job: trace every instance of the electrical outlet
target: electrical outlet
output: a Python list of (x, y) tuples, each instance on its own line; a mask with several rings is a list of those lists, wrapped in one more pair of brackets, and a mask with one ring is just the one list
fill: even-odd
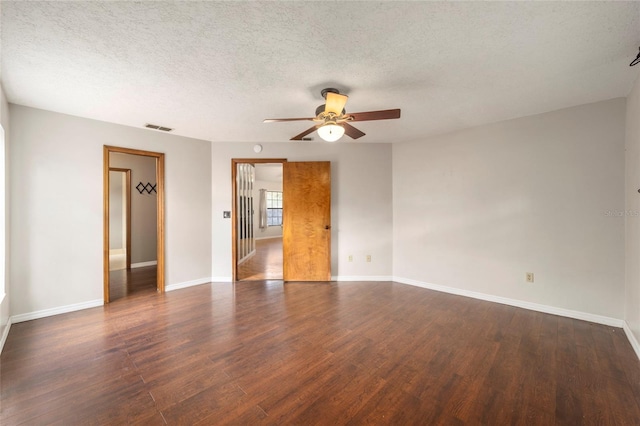
[(371, 262), (371, 255), (367, 255), (366, 258), (366, 262)]
[(351, 255), (348, 256), (348, 261), (351, 262), (353, 262), (353, 256)]
[(534, 281), (534, 273), (530, 272), (527, 272), (526, 275), (526, 282), (533, 283)]

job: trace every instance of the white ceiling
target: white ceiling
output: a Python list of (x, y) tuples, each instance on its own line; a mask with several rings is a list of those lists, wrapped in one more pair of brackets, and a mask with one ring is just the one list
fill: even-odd
[(402, 108), (401, 120), (355, 123), (367, 135), (357, 142), (404, 142), (468, 127), (627, 95), (640, 70), (628, 66), (640, 47), (640, 2), (185, 2), (1, 2), (2, 80), (9, 101), (13, 103), (138, 127), (151, 123), (175, 128), (175, 134), (214, 141), (283, 142), (312, 125), (306, 122), (263, 124), (264, 117), (311, 117), (322, 102), (320, 89), (334, 86), (350, 96), (346, 112)]

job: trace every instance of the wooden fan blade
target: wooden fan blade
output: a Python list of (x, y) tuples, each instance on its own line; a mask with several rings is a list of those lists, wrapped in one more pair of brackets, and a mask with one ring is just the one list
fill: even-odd
[(292, 118), (272, 119), (267, 119), (263, 120), (263, 123), (280, 122), (299, 121), (312, 121), (316, 118), (315, 117), (311, 118)]
[(332, 112), (337, 115), (341, 115), (345, 105), (348, 99), (348, 96), (331, 92), (327, 92), (326, 96), (325, 113)]
[(291, 140), (302, 140), (302, 138), (315, 131), (320, 126), (316, 125), (318, 126), (314, 126), (295, 136), (290, 139)]
[(345, 134), (352, 138), (353, 139), (357, 139), (365, 135), (365, 133), (345, 122), (345, 123), (340, 124), (344, 127), (345, 131)]
[(392, 109), (390, 110), (386, 110), (363, 112), (355, 113), (351, 113), (345, 114), (353, 117), (353, 121), (368, 121), (377, 120), (392, 119), (396, 119), (400, 118), (401, 110), (399, 109)]

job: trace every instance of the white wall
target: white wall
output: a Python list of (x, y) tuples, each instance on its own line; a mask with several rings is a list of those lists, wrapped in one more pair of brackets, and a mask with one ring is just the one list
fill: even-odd
[[(3, 88), (0, 83), (0, 123), (4, 129), (5, 143), (4, 160), (5, 158), (5, 183), (6, 187), (5, 198), (5, 209), (4, 213), (5, 221), (5, 245), (3, 249), (5, 254), (5, 261), (1, 268), (4, 279), (5, 289), (6, 293), (0, 302), (0, 352), (2, 349), (3, 343), (2, 339), (7, 331), (7, 326), (9, 318), (11, 314), (11, 306), (10, 269), (10, 261), (11, 255), (9, 247), (10, 235), (9, 223), (10, 219), (10, 193), (9, 184), (10, 180), (9, 176), (10, 162), (8, 161), (10, 150), (10, 117), (9, 108)], [(0, 295), (4, 292), (0, 289)]]
[[(332, 275), (342, 277), (389, 277), (391, 273), (392, 240), (391, 227), (392, 220), (391, 167), (391, 146), (387, 144), (362, 144), (348, 140), (334, 144), (318, 142), (265, 143), (263, 151), (259, 154), (254, 153), (252, 143), (213, 143), (211, 148), (213, 231), (212, 245), (213, 261), (212, 277), (222, 280), (230, 280), (232, 267), (231, 254), (231, 219), (223, 219), (223, 210), (231, 210), (231, 158), (285, 158), (291, 161), (331, 161), (332, 181)], [(365, 254), (372, 254), (372, 263), (365, 263)], [(354, 255), (354, 262), (346, 262), (349, 254)]]
[(103, 196), (102, 191), (103, 145), (112, 145), (165, 153), (166, 167), (166, 285), (210, 278), (211, 267), (211, 154), (209, 142), (70, 116), (21, 106), (11, 105), (11, 162), (11, 233), (11, 316), (81, 303), (101, 301), (103, 288), (102, 263)]
[(109, 250), (125, 249), (126, 231), (125, 211), (126, 201), (126, 173), (118, 171), (109, 171)]
[[(393, 273), (395, 277), (619, 319), (623, 318), (624, 276), (624, 218), (616, 215), (624, 209), (624, 177), (625, 99), (606, 101), (479, 127), (411, 143), (393, 145), (393, 192), (394, 254)], [(525, 272), (535, 272), (535, 284), (525, 283)]]
[(282, 191), (282, 182), (260, 181), (256, 180), (254, 187), (253, 194), (255, 214), (254, 215), (254, 235), (256, 239), (282, 237), (282, 226), (269, 226), (264, 229), (260, 229), (259, 224), (259, 209), (260, 189), (266, 189), (269, 191)]
[[(504, 122), (407, 144), (309, 143), (265, 143), (263, 153), (255, 154), (250, 143), (212, 143), (11, 105), (11, 233), (11, 315), (15, 315), (100, 299), (102, 294), (102, 146), (106, 144), (166, 152), (167, 285), (214, 277), (223, 281), (231, 278), (231, 221), (222, 217), (223, 210), (231, 210), (231, 158), (285, 158), (291, 161), (332, 161), (332, 275), (343, 278), (399, 277), (622, 319), (624, 306), (624, 215), (624, 181), (625, 99), (617, 99)], [(627, 321), (638, 333), (638, 288), (627, 279)], [(638, 147), (637, 129), (627, 118), (627, 143)], [(638, 110), (638, 84), (629, 100), (629, 115)], [(535, 272), (536, 283), (524, 284), (524, 272)], [(628, 251), (627, 269), (637, 257), (634, 251)], [(368, 253), (373, 262), (364, 262)]]
[(156, 158), (120, 153), (110, 153), (110, 167), (131, 169), (131, 264), (153, 261), (157, 261), (157, 193), (145, 191), (141, 194), (135, 187), (141, 182), (145, 185), (149, 183), (156, 184)]
[[(640, 79), (639, 77), (627, 99), (626, 124), (626, 184), (625, 188), (626, 202), (625, 218), (626, 222), (626, 257), (625, 314), (624, 318), (636, 341), (640, 341), (640, 199), (640, 157)], [(637, 352), (640, 348), (635, 347)]]

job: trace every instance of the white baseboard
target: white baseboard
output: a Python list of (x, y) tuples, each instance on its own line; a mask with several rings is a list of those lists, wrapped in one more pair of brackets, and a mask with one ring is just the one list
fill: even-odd
[(165, 288), (165, 291), (172, 291), (184, 288), (200, 285), (209, 283), (213, 282), (211, 277), (205, 277), (207, 278), (203, 278), (189, 281), (185, 282), (167, 285)]
[(224, 283), (228, 283), (232, 282), (231, 277), (206, 277), (208, 278), (203, 278), (195, 280), (185, 282), (181, 283), (167, 285), (165, 288), (165, 291), (172, 291), (184, 288), (205, 284)]
[(389, 276), (332, 276), (331, 279), (333, 281), (350, 282), (357, 281), (393, 281), (393, 277)]
[(245, 257), (238, 261), (238, 265), (239, 265), (245, 262), (255, 255), (256, 254), (256, 250), (255, 249), (245, 256)]
[(513, 306), (535, 311), (572, 318), (597, 323), (610, 326), (622, 328), (624, 323), (623, 319), (618, 319), (599, 315), (550, 306), (492, 295), (461, 289), (429, 283), (422, 282), (415, 280), (398, 277), (394, 277), (394, 281), (401, 283), (457, 295)]
[(12, 322), (12, 318), (9, 318), (2, 334), (2, 336), (0, 336), (0, 355), (2, 352), (3, 348), (8, 336)]
[(146, 262), (132, 263), (131, 266), (132, 270), (134, 268), (139, 268), (144, 267), (157, 265), (157, 261), (148, 261)]
[(640, 359), (640, 344), (626, 321), (624, 321), (624, 325), (623, 328), (626, 335), (638, 358)]
[[(628, 325), (624, 320), (593, 314), (545, 305), (512, 299), (445, 286), (398, 277), (382, 276), (334, 276), (331, 280), (344, 282), (355, 281), (394, 281), (402, 284), (406, 284), (452, 294), (513, 306), (535, 311), (602, 324), (610, 326), (623, 328), (626, 335), (636, 354), (640, 360), (640, 344)], [(43, 310), (22, 314), (15, 315), (10, 317), (0, 339), (0, 354), (7, 338), (11, 325), (17, 323), (46, 317), (80, 310), (102, 306), (103, 299), (95, 300)], [(232, 282), (231, 277), (208, 277), (181, 283), (168, 285), (165, 291), (171, 291), (183, 288), (210, 283), (227, 283)]]
[(69, 305), (48, 309), (28, 313), (11, 316), (10, 320), (13, 324), (26, 321), (47, 317), (55, 315), (67, 313), (80, 310), (102, 306), (104, 304), (102, 299), (97, 299), (95, 300)]
[(280, 235), (278, 236), (274, 236), (260, 237), (256, 237), (255, 239), (256, 241), (259, 240), (276, 239), (279, 239), (283, 237), (284, 236)]

